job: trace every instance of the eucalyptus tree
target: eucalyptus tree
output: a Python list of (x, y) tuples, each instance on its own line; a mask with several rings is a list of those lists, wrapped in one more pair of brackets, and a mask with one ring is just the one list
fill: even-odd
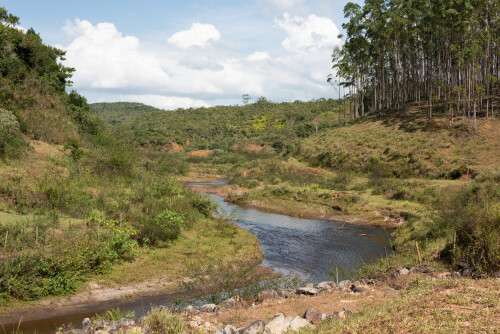
[(426, 103), (429, 118), (433, 118), (433, 113), (437, 104), (449, 113), (450, 122), (458, 115), (471, 119), (474, 126), (477, 115), (493, 116), (498, 105), (493, 103), (500, 73), (500, 2), (496, 0), (366, 0), (364, 6), (349, 2), (343, 11), (348, 22), (342, 26), (346, 32), (345, 45), (332, 56), (333, 66), (345, 85), (350, 87), (350, 97), (353, 107), (353, 117), (362, 116), (367, 109), (377, 112), (407, 111), (409, 102)]

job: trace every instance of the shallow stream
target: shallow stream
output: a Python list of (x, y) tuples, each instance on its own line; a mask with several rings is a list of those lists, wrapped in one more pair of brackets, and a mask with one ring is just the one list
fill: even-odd
[[(328, 222), (319, 220), (295, 218), (284, 215), (269, 213), (224, 202), (222, 197), (214, 195), (208, 195), (219, 203), (221, 209), (230, 214), (234, 215), (236, 224), (257, 236), (264, 254), (263, 266), (270, 267), (279, 272), (295, 274), (314, 282), (318, 282), (331, 279), (332, 270), (336, 265), (343, 268), (340, 273), (358, 268), (363, 262), (368, 263), (385, 256), (385, 252), (390, 250), (390, 231), (377, 228), (345, 224), (341, 222)], [(78, 327), (84, 318), (119, 306), (122, 311), (135, 311), (136, 316), (140, 316), (147, 312), (152, 305), (171, 305), (177, 300), (187, 300), (188, 296), (180, 294), (159, 294), (151, 296), (140, 296), (129, 299), (70, 308), (64, 312), (60, 310), (55, 312), (43, 311), (27, 314), (18, 329), (25, 333), (32, 333), (36, 330), (37, 334), (53, 333), (63, 324), (73, 323)], [(5, 333), (9, 333), (18, 328), (17, 324), (7, 324), (9, 319), (0, 319), (0, 327)], [(228, 182), (221, 181), (216, 183), (192, 183), (188, 186), (202, 185), (207, 186), (221, 186)]]

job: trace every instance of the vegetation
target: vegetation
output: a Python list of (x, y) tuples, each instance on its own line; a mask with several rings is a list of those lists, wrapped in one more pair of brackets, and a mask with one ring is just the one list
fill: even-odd
[(383, 113), (408, 110), (411, 102), (426, 101), (429, 119), (433, 117), (436, 107), (447, 112), (450, 125), (457, 116), (472, 118), (475, 130), (477, 115), (482, 114), (487, 118), (493, 115), (495, 100), (495, 84), (500, 76), (499, 56), (500, 52), (499, 16), (500, 8), (498, 1), (491, 0), (477, 1), (452, 1), (430, 0), (413, 1), (386, 0), (382, 1), (366, 1), (364, 6), (349, 2), (344, 9), (345, 16), (350, 21), (342, 26), (347, 30), (346, 44), (332, 54), (336, 74), (330, 76), (329, 80), (349, 89), (351, 118), (362, 116), (368, 111)]
[[(189, 167), (183, 159), (173, 160), (158, 153), (138, 152), (106, 134), (103, 121), (92, 114), (85, 98), (74, 91), (66, 92), (73, 69), (60, 65), (64, 55), (63, 51), (44, 45), (33, 29), (24, 32), (16, 28), (17, 18), (0, 7), (0, 69), (0, 191), (0, 233), (2, 237), (0, 261), (0, 305), (5, 306), (17, 301), (34, 300), (54, 295), (64, 295), (78, 292), (82, 283), (90, 279), (115, 282), (119, 271), (126, 267), (125, 273), (120, 271), (120, 282), (134, 282), (168, 275), (172, 279), (177, 278), (181, 270), (180, 264), (189, 256), (218, 256), (223, 260), (230, 254), (248, 252), (247, 260), (255, 264), (260, 258), (257, 240), (238, 229), (225, 236), (212, 228), (221, 222), (212, 215), (216, 206), (205, 197), (184, 189), (177, 179), (177, 175), (186, 172)], [(164, 261), (152, 273), (147, 267), (159, 259)]]
[(162, 333), (169, 334), (180, 334), (185, 333), (189, 330), (186, 324), (180, 316), (173, 313), (165, 307), (159, 307), (153, 307), (148, 313), (144, 319), (144, 327), (148, 332), (158, 334)]

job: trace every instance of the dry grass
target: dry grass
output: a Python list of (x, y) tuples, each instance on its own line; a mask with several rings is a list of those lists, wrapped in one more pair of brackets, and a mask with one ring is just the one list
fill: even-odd
[(395, 298), (373, 306), (369, 306), (361, 309), (358, 315), (346, 320), (334, 320), (321, 326), (317, 332), (322, 333), (458, 333), (498, 333), (500, 326), (500, 281), (495, 279), (475, 280), (464, 279), (456, 280), (433, 280), (429, 278), (418, 278), (408, 284), (407, 290)]

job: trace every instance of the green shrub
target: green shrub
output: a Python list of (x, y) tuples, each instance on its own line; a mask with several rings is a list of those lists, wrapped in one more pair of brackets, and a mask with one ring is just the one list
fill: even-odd
[(114, 308), (116, 309), (109, 310), (105, 313), (101, 315), (96, 315), (91, 319), (95, 322), (101, 320), (105, 320), (118, 321), (122, 319), (123, 318), (135, 317), (135, 312), (133, 311), (121, 311), (120, 308)]
[(437, 219), (439, 230), (435, 232), (451, 241), (456, 231), (456, 244), (450, 243), (450, 252), (451, 260), (455, 263), (464, 260), (470, 263), (480, 272), (498, 272), (500, 268), (500, 186), (493, 176), (483, 176), (470, 186), (451, 196), (443, 196), (444, 198), (436, 203), (439, 214)]
[(169, 210), (164, 210), (154, 218), (142, 223), (139, 228), (140, 238), (143, 243), (153, 246), (162, 246), (167, 242), (175, 240), (180, 236), (182, 227), (184, 222), (184, 215), (180, 215), (173, 211)]
[(148, 333), (159, 334), (183, 334), (188, 332), (188, 328), (186, 324), (180, 316), (175, 314), (164, 306), (158, 307), (153, 307), (144, 318), (144, 327)]

